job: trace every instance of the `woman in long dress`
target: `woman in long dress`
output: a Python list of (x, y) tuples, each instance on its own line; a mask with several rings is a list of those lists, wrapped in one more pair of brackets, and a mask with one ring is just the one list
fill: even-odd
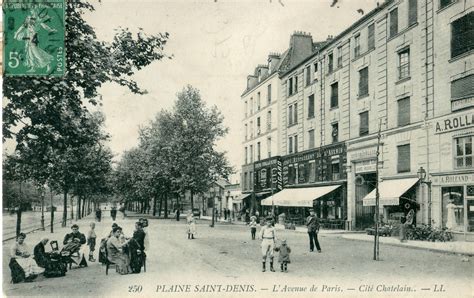
[(130, 265), (130, 260), (128, 256), (127, 250), (127, 246), (128, 242), (120, 239), (121, 238), (122, 230), (120, 227), (115, 227), (113, 230), (113, 236), (108, 239), (107, 244), (107, 248), (108, 260), (116, 265), (116, 271), (120, 274), (127, 274), (131, 272)]
[(25, 42), (25, 58), (24, 65), (29, 68), (27, 72), (34, 72), (35, 68), (45, 68), (49, 72), (51, 68), (51, 64), (53, 60), (53, 56), (48, 53), (42, 49), (38, 45), (38, 32), (41, 28), (49, 32), (56, 32), (56, 30), (51, 28), (45, 24), (43, 19), (39, 17), (36, 13), (32, 13), (32, 15), (26, 17), (24, 22), (17, 30), (14, 35), (14, 39)]
[(192, 211), (189, 211), (187, 217), (187, 225), (188, 239), (195, 239), (194, 236), (196, 233), (196, 221), (193, 215)]
[(44, 272), (45, 269), (38, 266), (36, 262), (30, 253), (30, 249), (25, 242), (26, 234), (20, 233), (17, 237), (16, 242), (12, 246), (10, 250), (10, 267), (12, 270), (12, 278), (14, 282), (18, 282), (22, 281), (24, 273), (24, 280), (28, 281), (34, 279), (38, 275)]
[(455, 229), (457, 226), (455, 215), (455, 209), (457, 208), (455, 204), (454, 205), (453, 200), (450, 200), (446, 207), (447, 211), (447, 217), (446, 228), (451, 229)]

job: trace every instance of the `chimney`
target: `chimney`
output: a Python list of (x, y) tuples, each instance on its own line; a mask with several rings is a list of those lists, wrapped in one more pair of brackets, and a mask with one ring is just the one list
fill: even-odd
[(257, 77), (253, 75), (248, 75), (247, 78), (247, 89), (251, 89), (252, 88), (256, 85), (257, 85), (258, 81)]
[(299, 63), (301, 61), (313, 53), (313, 42), (311, 34), (305, 32), (299, 31), (295, 31), (292, 35), (290, 39), (290, 48), (292, 52), (292, 65)]
[(330, 41), (334, 39), (333, 35), (328, 35), (327, 40), (328, 41)]
[(271, 53), (269, 54), (268, 59), (268, 64), (269, 72), (271, 73), (276, 70), (276, 68), (280, 60), (280, 54), (271, 52), (273, 53)]
[(261, 81), (263, 77), (265, 77), (268, 73), (268, 66), (266, 65), (258, 65), (256, 69), (255, 70), (255, 75), (257, 78), (259, 83)]

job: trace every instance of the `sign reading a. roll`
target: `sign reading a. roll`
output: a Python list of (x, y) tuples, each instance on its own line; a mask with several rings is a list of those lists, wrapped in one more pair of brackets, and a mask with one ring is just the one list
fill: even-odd
[(4, 0), (3, 6), (4, 34), (4, 74), (8, 76), (63, 76), (65, 72), (65, 0)]

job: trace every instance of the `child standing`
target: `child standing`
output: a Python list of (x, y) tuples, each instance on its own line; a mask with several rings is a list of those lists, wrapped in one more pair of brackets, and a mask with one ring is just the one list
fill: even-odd
[(287, 245), (286, 240), (282, 240), (281, 242), (281, 246), (276, 248), (275, 247), (275, 251), (279, 251), (279, 256), (278, 261), (281, 265), (281, 272), (288, 272), (287, 269), (287, 264), (290, 263), (290, 259), (289, 254), (290, 256), (291, 251), (290, 247)]
[(95, 260), (93, 256), (94, 250), (95, 252), (96, 238), (95, 227), (95, 223), (90, 223), (90, 230), (88, 231), (87, 238), (87, 244), (89, 247), (89, 261), (94, 262), (95, 262)]
[(272, 218), (266, 218), (266, 225), (261, 228), (260, 233), (260, 239), (262, 239), (261, 250), (262, 248), (262, 272), (266, 272), (266, 265), (267, 255), (270, 259), (270, 271), (274, 272), (273, 263), (273, 257), (274, 257), (273, 253), (275, 245), (276, 237), (275, 229), (272, 225)]
[(251, 236), (252, 240), (255, 240), (256, 236), (257, 225), (256, 218), (254, 217), (252, 217), (251, 222), (249, 224), (251, 232)]

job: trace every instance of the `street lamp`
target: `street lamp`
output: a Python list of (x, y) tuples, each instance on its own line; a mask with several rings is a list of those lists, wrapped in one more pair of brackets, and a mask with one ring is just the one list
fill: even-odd
[(214, 223), (215, 219), (214, 220), (215, 212), (215, 190), (213, 186), (210, 190), (210, 199), (212, 199), (212, 218), (210, 227), (214, 227)]
[(428, 225), (431, 226), (431, 181), (428, 179), (429, 180), (425, 181), (427, 175), (426, 170), (422, 167), (421, 166), (417, 173), (419, 179), (421, 184), (426, 184), (428, 187), (428, 211), (427, 209), (428, 215)]

